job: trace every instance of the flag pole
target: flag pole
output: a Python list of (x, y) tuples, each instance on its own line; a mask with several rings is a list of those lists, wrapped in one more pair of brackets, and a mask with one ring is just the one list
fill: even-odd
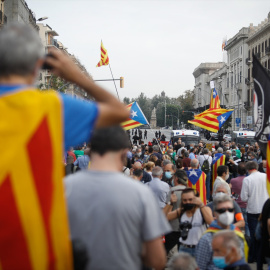
[(116, 85), (115, 80), (113, 76), (113, 74), (111, 69), (110, 64), (108, 64), (110, 69), (110, 70), (113, 80), (115, 87), (118, 98), (120, 100), (118, 92)]

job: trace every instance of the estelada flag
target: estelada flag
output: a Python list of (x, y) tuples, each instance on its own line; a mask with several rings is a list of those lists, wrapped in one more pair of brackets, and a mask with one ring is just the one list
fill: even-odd
[(267, 162), (267, 190), (270, 198), (270, 138), (269, 136), (267, 147), (267, 154), (266, 158)]
[(216, 153), (213, 159), (212, 163), (213, 167), (212, 176), (213, 176), (212, 181), (213, 179), (212, 186), (213, 186), (215, 181), (217, 177), (217, 168), (221, 165), (225, 165), (225, 161), (226, 157), (223, 153)]
[(211, 95), (210, 104), (209, 108), (212, 109), (219, 109), (220, 107), (220, 101), (219, 97), (215, 88), (212, 91)]
[(190, 169), (192, 170), (187, 171), (188, 179), (188, 186), (193, 189), (198, 191), (201, 199), (204, 204), (206, 204), (206, 187), (205, 183), (206, 179), (206, 174), (202, 171), (199, 169)]
[(136, 101), (126, 106), (127, 108), (130, 112), (130, 117), (125, 121), (121, 123), (121, 125), (123, 128), (123, 129), (127, 130), (135, 128), (139, 126), (149, 124), (141, 109), (137, 103)]
[(103, 45), (102, 40), (101, 42), (101, 59), (97, 65), (96, 67), (99, 67), (103, 65), (108, 65), (109, 63), (109, 59), (107, 51)]
[(232, 113), (233, 111), (234, 110), (218, 109), (209, 109), (205, 111), (198, 115), (196, 115), (194, 120), (190, 120), (187, 122), (210, 131), (216, 133), (228, 119)]
[(62, 160), (63, 156), (62, 145), (63, 141), (62, 112), (62, 106), (61, 101), (57, 94), (52, 92), (43, 93), (33, 89), (25, 89), (3, 94), (0, 98), (0, 109), (4, 116), (0, 120), (0, 146), (1, 150), (0, 167), (0, 270), (19, 269), (52, 269), (57, 270), (72, 269), (72, 255), (63, 183), (63, 169)]
[(252, 73), (254, 80), (254, 114), (255, 132), (256, 130), (255, 138), (257, 141), (263, 154), (266, 155), (266, 151), (268, 142), (268, 138), (270, 131), (270, 108), (269, 104), (270, 96), (270, 77), (267, 73), (265, 69), (260, 63), (258, 59), (253, 55), (253, 64)]

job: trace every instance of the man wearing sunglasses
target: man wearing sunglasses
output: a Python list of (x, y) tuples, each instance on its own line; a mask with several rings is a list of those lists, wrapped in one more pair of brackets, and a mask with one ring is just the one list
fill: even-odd
[(234, 220), (234, 208), (232, 199), (227, 194), (222, 194), (214, 199), (213, 204), (214, 216), (216, 219), (210, 225), (210, 226), (206, 232), (201, 238), (196, 248), (196, 258), (199, 268), (199, 269), (203, 269), (214, 270), (219, 269), (214, 265), (213, 260), (213, 252), (211, 244), (213, 237), (215, 233), (224, 230), (231, 230), (235, 232), (239, 238), (241, 243), (241, 255), (244, 259), (244, 255), (247, 256), (248, 248), (243, 234), (237, 227), (232, 224)]

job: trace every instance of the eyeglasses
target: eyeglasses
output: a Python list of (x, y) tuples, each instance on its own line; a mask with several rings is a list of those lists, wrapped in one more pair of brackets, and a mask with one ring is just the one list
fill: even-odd
[(216, 212), (220, 214), (227, 212), (225, 211), (234, 212), (234, 208), (222, 208), (220, 209), (216, 209)]

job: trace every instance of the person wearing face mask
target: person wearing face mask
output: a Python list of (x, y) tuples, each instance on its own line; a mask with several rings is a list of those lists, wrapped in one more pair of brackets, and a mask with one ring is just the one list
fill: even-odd
[(167, 150), (167, 155), (169, 155), (172, 163), (175, 165), (175, 159), (176, 153), (172, 150), (174, 149), (170, 148)]
[(181, 236), (179, 239), (180, 245), (179, 252), (186, 252), (195, 257), (195, 249), (201, 237), (206, 229), (206, 224), (211, 224), (213, 217), (211, 211), (209, 207), (205, 206), (196, 190), (191, 188), (187, 188), (182, 191), (181, 198), (181, 207), (167, 214), (168, 221), (178, 219), (180, 224), (179, 228)]
[(249, 152), (248, 155), (247, 159), (248, 157), (248, 161), (253, 161), (257, 163), (258, 163), (257, 159), (256, 158), (256, 154), (253, 152)]
[(176, 166), (174, 164), (170, 163), (164, 166), (164, 173), (165, 179), (164, 179), (170, 186), (172, 182), (172, 178), (176, 170)]
[(214, 265), (220, 269), (231, 270), (251, 270), (251, 269), (244, 259), (241, 256), (241, 243), (237, 235), (232, 231), (228, 230), (224, 230), (215, 234), (212, 241), (213, 257), (213, 261)]
[(213, 203), (214, 215), (215, 219), (210, 225), (206, 232), (201, 238), (196, 248), (196, 260), (200, 269), (218, 270), (219, 268), (214, 265), (213, 260), (213, 252), (211, 244), (214, 234), (220, 231), (225, 230), (230, 230), (235, 232), (239, 238), (241, 245), (240, 252), (241, 250), (241, 258), (247, 259), (248, 251), (248, 246), (246, 242), (243, 234), (240, 229), (232, 224), (234, 219), (234, 213), (233, 200), (227, 194), (223, 194), (215, 197)]
[[(243, 215), (240, 207), (235, 200), (233, 200), (234, 214), (234, 219), (233, 223), (236, 227), (241, 228), (245, 227), (245, 223)], [(215, 198), (221, 195), (226, 194), (230, 196), (231, 196), (231, 191), (227, 184), (221, 182), (216, 185), (214, 190), (213, 191), (213, 198)], [(210, 207), (214, 215), (213, 208), (213, 202), (209, 202), (206, 206)]]
[(229, 176), (229, 170), (228, 166), (222, 165), (217, 168), (217, 178), (216, 178), (213, 186), (213, 190), (215, 189), (217, 184), (221, 182), (224, 183), (226, 183), (230, 189), (230, 187), (229, 184), (225, 181), (228, 180)]
[[(183, 190), (186, 189), (188, 180), (186, 172), (183, 170), (176, 170), (172, 178), (171, 183), (172, 186), (168, 195), (167, 201), (169, 197), (170, 198), (171, 198), (171, 194), (175, 194), (177, 198), (177, 202), (173, 203), (172, 208), (170, 208), (168, 212), (173, 211), (179, 208), (180, 207), (181, 199), (181, 195)], [(165, 248), (168, 254), (171, 249), (176, 245), (179, 244), (180, 233), (179, 230), (179, 219), (174, 219), (169, 222), (172, 228), (172, 232), (166, 235), (165, 238)], [(169, 203), (168, 201), (167, 206)]]
[(266, 174), (258, 172), (258, 164), (252, 161), (248, 161), (245, 166), (247, 172), (250, 175), (244, 178), (241, 193), (241, 197), (242, 201), (247, 202), (247, 208), (246, 206), (247, 214), (247, 218), (250, 234), (250, 243), (249, 260), (249, 264), (257, 260), (257, 254), (258, 246), (257, 248), (258, 243), (255, 239), (255, 231), (258, 221), (259, 216), (262, 211), (263, 206), (266, 200), (269, 198), (266, 187)]

